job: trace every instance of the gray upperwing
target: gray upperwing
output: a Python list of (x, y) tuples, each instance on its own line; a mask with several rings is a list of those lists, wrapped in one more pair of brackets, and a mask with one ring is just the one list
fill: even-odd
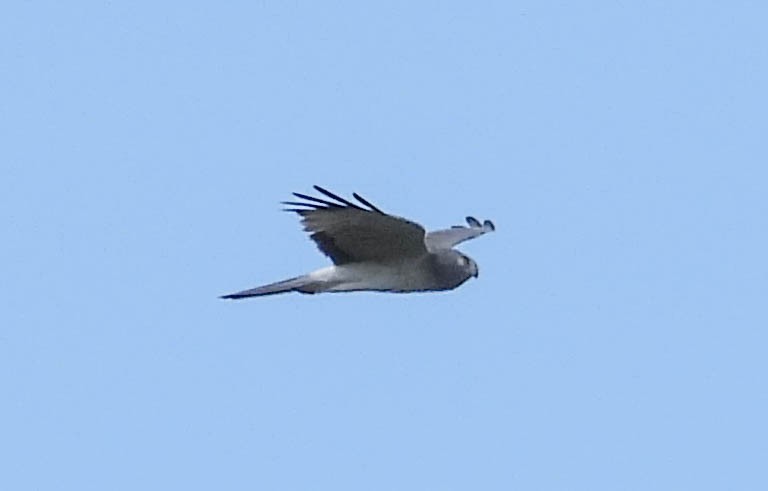
[(462, 242), (466, 241), (495, 230), (495, 226), (490, 220), (486, 220), (481, 224), (478, 220), (473, 217), (467, 217), (466, 220), (469, 226), (457, 226), (447, 229), (439, 230), (427, 233), (425, 237), (425, 243), (428, 250), (432, 252), (439, 250), (449, 249)]

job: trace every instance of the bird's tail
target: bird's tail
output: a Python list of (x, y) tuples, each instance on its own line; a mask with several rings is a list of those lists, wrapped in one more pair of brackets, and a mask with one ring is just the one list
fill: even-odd
[(322, 287), (317, 280), (312, 279), (307, 275), (297, 277), (238, 292), (219, 297), (225, 299), (239, 299), (251, 297), (270, 295), (295, 291), (303, 293), (316, 293), (321, 291)]

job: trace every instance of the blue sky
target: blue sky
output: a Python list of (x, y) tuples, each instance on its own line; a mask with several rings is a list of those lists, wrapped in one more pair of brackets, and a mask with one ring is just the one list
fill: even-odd
[[(758, 2), (333, 2), (9, 2), (0, 19), (0, 135), (3, 280), (0, 284), (0, 489), (556, 490), (767, 489), (768, 442), (767, 221), (768, 7)], [(447, 294), (383, 294), (287, 295), (240, 302), (222, 302), (216, 296), (302, 273), (328, 264), (279, 204), (293, 191), (308, 192), (315, 183), (346, 195), (356, 190), (383, 209), (437, 229), (461, 222), (466, 214), (495, 220), (498, 231), (459, 247), (479, 263), (480, 277)]]

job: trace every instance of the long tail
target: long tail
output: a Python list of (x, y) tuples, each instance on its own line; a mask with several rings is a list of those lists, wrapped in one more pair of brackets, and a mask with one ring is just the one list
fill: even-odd
[(302, 293), (316, 293), (319, 289), (316, 280), (310, 279), (308, 275), (304, 275), (286, 280), (222, 296), (219, 298), (226, 299), (239, 299), (258, 296), (270, 295), (294, 291), (298, 291)]

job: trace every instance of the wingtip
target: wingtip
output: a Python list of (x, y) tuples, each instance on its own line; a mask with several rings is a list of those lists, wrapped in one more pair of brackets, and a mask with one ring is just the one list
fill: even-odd
[(357, 193), (353, 192), (352, 196), (365, 206), (368, 206), (371, 210), (376, 212), (380, 214), (385, 214), (383, 211), (374, 205), (369, 201)]
[(482, 227), (479, 221), (475, 218), (471, 216), (467, 216), (466, 219), (467, 224), (471, 227), (476, 228)]
[(335, 200), (342, 205), (334, 205), (340, 208), (344, 206), (357, 209), (365, 210), (359, 206), (340, 196), (318, 185), (313, 185), (314, 189), (324, 195), (333, 200)]
[(483, 228), (487, 230), (488, 231), (495, 231), (496, 228), (495, 227), (494, 223), (490, 220), (485, 220), (483, 223)]

